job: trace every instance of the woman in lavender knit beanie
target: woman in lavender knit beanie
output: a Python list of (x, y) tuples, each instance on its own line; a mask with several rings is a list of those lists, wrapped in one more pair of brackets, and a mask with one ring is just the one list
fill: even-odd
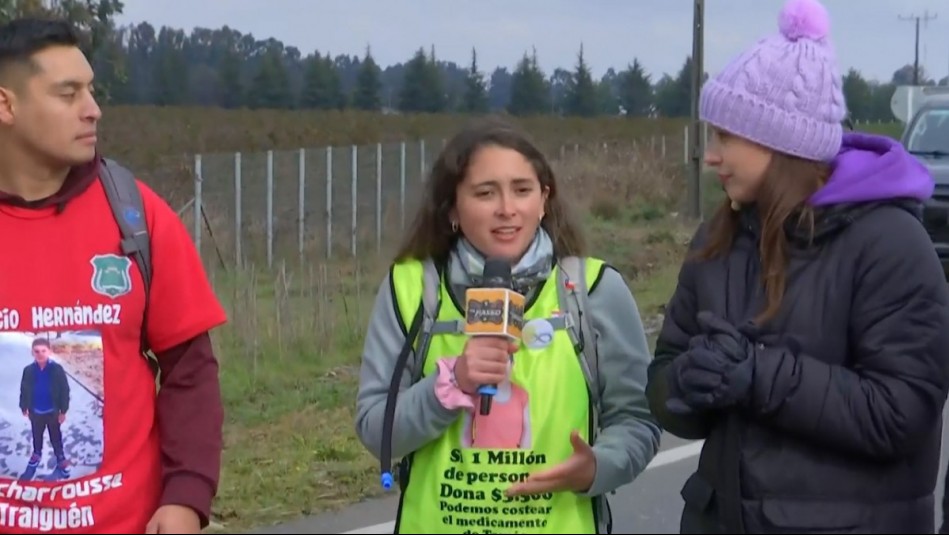
[(760, 39), (704, 84), (699, 112), (714, 133), (704, 163), (719, 176), (727, 197), (715, 214), (696, 231), (659, 333), (646, 387), (651, 409), (667, 433), (704, 442), (697, 470), (683, 485), (682, 533), (934, 533), (934, 491), (939, 470), (942, 411), (949, 386), (949, 294), (943, 269), (919, 217), (922, 206), (935, 187), (927, 169), (897, 142), (887, 137), (843, 132), (846, 107), (826, 9), (816, 0), (788, 0), (778, 18), (779, 32)]

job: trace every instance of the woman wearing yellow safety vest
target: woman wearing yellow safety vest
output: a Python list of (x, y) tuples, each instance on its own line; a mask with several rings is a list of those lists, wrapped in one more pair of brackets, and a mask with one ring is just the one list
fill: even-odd
[[(383, 486), (392, 484), (387, 470), (392, 459), (402, 458), (397, 475), (402, 492), (395, 533), (610, 533), (611, 523), (605, 494), (635, 479), (658, 452), (660, 432), (645, 398), (649, 349), (636, 303), (620, 274), (600, 260), (585, 257), (581, 231), (569, 220), (552, 171), (544, 156), (522, 133), (505, 123), (493, 120), (471, 125), (448, 142), (434, 165), (417, 217), (377, 295), (363, 351), (355, 426), (361, 441), (383, 464)], [(525, 297), (520, 337), (466, 336), (466, 291), (481, 284), (487, 258), (508, 258), (514, 291)], [(480, 412), (480, 385), (497, 385), (489, 414)]]

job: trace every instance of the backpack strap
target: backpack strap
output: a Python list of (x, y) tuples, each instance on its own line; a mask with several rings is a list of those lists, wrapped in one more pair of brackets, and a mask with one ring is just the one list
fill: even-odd
[[(599, 366), (595, 332), (587, 314), (589, 289), (591, 284), (590, 275), (587, 269), (589, 260), (573, 256), (560, 259), (558, 267), (558, 300), (566, 322), (565, 326), (577, 353), (581, 355), (580, 364), (586, 379), (593, 409), (591, 413), (591, 443), (595, 441), (598, 434), (602, 395), (599, 379)], [(613, 529), (612, 513), (608, 497), (604, 495), (594, 498), (595, 516), (598, 533), (612, 533)], [(603, 268), (603, 262), (597, 261), (598, 269), (594, 277), (598, 277)]]
[[(441, 274), (436, 264), (431, 259), (421, 262), (412, 261), (393, 265), (390, 269), (390, 286), (395, 311), (406, 334), (405, 340), (390, 382), (383, 424), (382, 465), (382, 479), (384, 488), (391, 488), (390, 458), (394, 411), (403, 373), (408, 369), (414, 385), (423, 377), (425, 359), (433, 334), (462, 331), (464, 325), (454, 321), (436, 321), (441, 302)], [(398, 462), (398, 480), (403, 492), (407, 483), (413, 454), (409, 453)], [(413, 318), (410, 328), (406, 320)], [(415, 281), (419, 283), (401, 284)]]
[(130, 256), (137, 266), (142, 276), (145, 299), (141, 338), (141, 351), (157, 374), (157, 360), (150, 354), (146, 334), (152, 272), (150, 237), (144, 212), (144, 204), (134, 173), (111, 159), (103, 158), (100, 163), (99, 177), (121, 234), (121, 249), (124, 254)]
[[(420, 324), (417, 335), (406, 341), (410, 345), (413, 352), (413, 358), (406, 363), (414, 383), (422, 379), (425, 359), (432, 337), (437, 334), (462, 333), (464, 328), (463, 321), (446, 320), (436, 321), (441, 304), (441, 272), (435, 262), (429, 259), (420, 262), (412, 261), (393, 265), (390, 272), (393, 303), (401, 324), (406, 327), (411, 319), (421, 313)], [(407, 281), (418, 281), (414, 284), (406, 284)]]
[(421, 331), (412, 366), (413, 384), (422, 379), (425, 358), (433, 335), (450, 333), (463, 332), (463, 325), (457, 321), (436, 321), (441, 302), (441, 274), (432, 259), (426, 259), (422, 264), (423, 271), (422, 288), (422, 299), (421, 303), (423, 314)]
[(601, 393), (598, 375), (598, 356), (596, 346), (596, 336), (586, 312), (588, 308), (588, 297), (587, 264), (586, 259), (574, 256), (570, 256), (561, 259), (558, 264), (557, 275), (557, 288), (559, 305), (566, 323), (565, 327), (577, 353), (582, 356), (580, 363), (586, 379), (594, 410), (594, 432), (598, 429)]

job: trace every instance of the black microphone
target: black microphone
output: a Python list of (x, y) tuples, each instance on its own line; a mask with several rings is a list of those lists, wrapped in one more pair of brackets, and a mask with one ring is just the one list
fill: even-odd
[[(472, 336), (499, 336), (511, 340), (520, 340), (523, 326), (525, 297), (513, 290), (513, 281), (510, 261), (502, 258), (490, 258), (485, 261), (481, 285), (466, 290), (466, 316), (465, 333)], [(490, 413), (493, 397), (497, 391), (497, 385), (481, 385), (478, 390), (480, 397), (480, 415), (486, 415)]]

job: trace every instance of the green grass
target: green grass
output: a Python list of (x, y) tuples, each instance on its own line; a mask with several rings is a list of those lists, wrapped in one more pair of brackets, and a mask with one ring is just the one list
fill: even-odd
[(903, 123), (897, 122), (889, 122), (887, 123), (864, 123), (855, 125), (855, 130), (860, 131), (888, 136), (898, 140), (901, 138), (904, 127)]
[(223, 473), (214, 519), (228, 531), (247, 529), (256, 524), (283, 520), (352, 501), (365, 494), (373, 467), (354, 436), (352, 412), (362, 335), (374, 289), (359, 266), (324, 266), (311, 272), (264, 274), (244, 272), (216, 278), (215, 284), (233, 321), (218, 334), (222, 358), (221, 381), (227, 416)]

